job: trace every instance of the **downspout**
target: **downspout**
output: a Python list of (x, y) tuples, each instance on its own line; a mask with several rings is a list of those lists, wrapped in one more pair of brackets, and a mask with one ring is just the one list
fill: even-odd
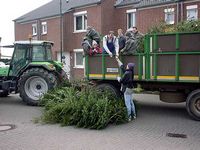
[(37, 40), (41, 40), (41, 22), (38, 18), (37, 23), (37, 32), (38, 30), (37, 36)]
[(177, 20), (176, 24), (180, 23), (179, 22), (179, 14), (180, 16), (179, 11), (179, 1), (176, 2), (177, 8), (177, 18), (176, 18)]
[(183, 1), (181, 1), (181, 23), (183, 20)]

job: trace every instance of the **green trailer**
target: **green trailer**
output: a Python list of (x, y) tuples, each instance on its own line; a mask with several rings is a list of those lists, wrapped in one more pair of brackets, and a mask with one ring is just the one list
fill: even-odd
[[(190, 116), (196, 120), (200, 120), (200, 32), (194, 32), (192, 33), (180, 33), (158, 34), (149, 34), (145, 36), (144, 51), (143, 53), (135, 53), (134, 55), (126, 56), (120, 56), (120, 60), (126, 65), (127, 63), (131, 62), (135, 63), (135, 74), (134, 79), (136, 84), (140, 84), (143, 89), (150, 91), (159, 91), (160, 95), (160, 100), (166, 102), (173, 103), (186, 102), (186, 107), (188, 112)], [(113, 91), (118, 96), (120, 92), (120, 86), (116, 79), (117, 76), (123, 76), (119, 69), (115, 58), (112, 58), (105, 54), (101, 54), (103, 55), (86, 56), (85, 61), (85, 78), (96, 83), (98, 88), (108, 88)]]

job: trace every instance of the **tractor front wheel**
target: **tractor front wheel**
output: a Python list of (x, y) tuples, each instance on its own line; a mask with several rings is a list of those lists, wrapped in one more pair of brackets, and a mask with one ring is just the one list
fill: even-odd
[(21, 77), (20, 78), (18, 86), (20, 95), (24, 102), (28, 105), (38, 105), (39, 101), (39, 100), (43, 94), (48, 93), (46, 92), (56, 86), (57, 82), (55, 75), (53, 73), (49, 73), (49, 72), (41, 68), (32, 68), (23, 73)]

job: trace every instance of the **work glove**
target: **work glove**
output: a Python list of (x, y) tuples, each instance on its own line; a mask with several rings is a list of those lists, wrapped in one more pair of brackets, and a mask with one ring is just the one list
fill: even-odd
[(119, 67), (123, 65), (124, 64), (120, 61), (118, 56), (115, 57), (118, 63), (118, 65)]
[(108, 53), (110, 57), (113, 57), (113, 54), (110, 52)]
[(117, 77), (118, 82), (120, 82), (121, 78), (122, 77)]

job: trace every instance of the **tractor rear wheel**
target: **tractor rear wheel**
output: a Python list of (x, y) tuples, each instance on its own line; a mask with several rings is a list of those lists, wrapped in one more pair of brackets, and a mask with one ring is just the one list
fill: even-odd
[(111, 95), (116, 97), (120, 97), (120, 90), (116, 87), (113, 85), (109, 83), (101, 83), (96, 86), (96, 90), (103, 92), (109, 93)]
[(52, 73), (50, 73), (47, 71), (41, 68), (32, 68), (23, 73), (21, 77), (20, 78), (18, 86), (20, 95), (24, 102), (28, 105), (38, 105), (39, 101), (43, 94), (47, 93), (47, 91), (55, 87), (57, 84), (56, 76)]

